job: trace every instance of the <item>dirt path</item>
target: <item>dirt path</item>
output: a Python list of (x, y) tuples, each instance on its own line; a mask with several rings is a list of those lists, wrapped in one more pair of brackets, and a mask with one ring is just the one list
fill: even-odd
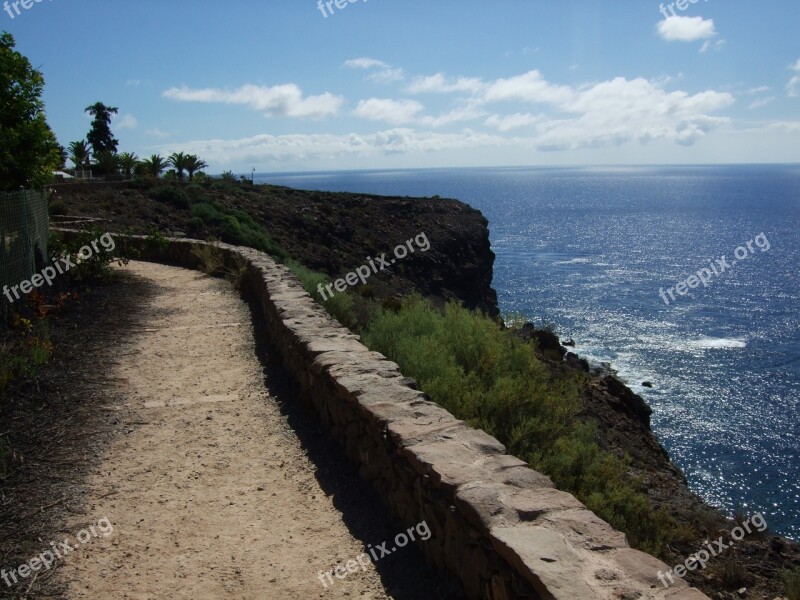
[[(105, 379), (116, 387), (107, 391), (101, 411), (123, 426), (90, 470), (83, 489), (83, 510), (67, 518), (61, 529), (78, 548), (65, 556), (57, 575), (66, 583), (69, 598), (158, 600), (175, 598), (210, 599), (389, 598), (383, 580), (419, 578), (418, 585), (432, 586), (420, 573), (391, 574), (371, 568), (351, 574), (325, 589), (316, 574), (359, 556), (366, 542), (383, 541), (387, 524), (371, 528), (381, 510), (365, 510), (362, 523), (352, 508), (361, 498), (343, 498), (347, 484), (330, 484), (332, 466), (316, 465), (308, 456), (314, 453), (289, 424), (293, 418), (270, 393), (256, 349), (250, 310), (231, 290), (229, 284), (193, 271), (133, 261), (126, 270), (156, 289), (146, 301), (149, 316), (124, 337), (107, 346)], [(397, 597), (438, 597), (418, 590), (401, 592)], [(343, 475), (350, 478), (355, 472), (347, 465)], [(80, 542), (75, 541), (82, 530), (89, 531)]]

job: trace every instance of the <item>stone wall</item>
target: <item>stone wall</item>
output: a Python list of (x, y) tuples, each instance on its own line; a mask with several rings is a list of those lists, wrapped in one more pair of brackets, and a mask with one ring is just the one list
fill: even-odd
[[(331, 433), (390, 509), (409, 528), (425, 520), (433, 534), (428, 540), (417, 542), (429, 562), (459, 578), (469, 598), (567, 600), (657, 599), (698, 600), (708, 597), (679, 580), (666, 590), (656, 575), (670, 568), (657, 559), (629, 547), (624, 536), (592, 513), (570, 494), (557, 490), (549, 479), (508, 454), (496, 439), (467, 425), (431, 401), (400, 373), (398, 366), (360, 343), (359, 338), (330, 317), (302, 288), (292, 273), (265, 254), (250, 249), (218, 244), (228, 266), (246, 269), (242, 287), (262, 309), (269, 339)], [(199, 261), (192, 251), (195, 240), (172, 240), (160, 249), (137, 237), (130, 242), (140, 248), (144, 259), (195, 268)]]

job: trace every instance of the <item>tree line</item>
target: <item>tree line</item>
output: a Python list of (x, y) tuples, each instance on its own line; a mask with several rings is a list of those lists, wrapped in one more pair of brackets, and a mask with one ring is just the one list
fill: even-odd
[(142, 160), (134, 153), (129, 152), (117, 153), (118, 142), (111, 131), (110, 125), (112, 116), (118, 113), (118, 108), (107, 106), (100, 101), (84, 109), (93, 117), (90, 131), (85, 140), (72, 141), (69, 146), (69, 158), (75, 166), (76, 174), (93, 168), (100, 175), (121, 175), (127, 180), (134, 176), (159, 178), (166, 169), (171, 167), (179, 181), (183, 181), (186, 175), (191, 182), (197, 173), (208, 167), (207, 163), (196, 155), (182, 152), (174, 153), (166, 158), (156, 154)]
[(127, 179), (136, 176), (158, 178), (168, 169), (172, 169), (169, 173), (180, 181), (187, 177), (191, 180), (209, 165), (197, 155), (177, 152), (165, 158), (156, 154), (142, 160), (131, 152), (118, 153), (119, 144), (111, 130), (111, 117), (118, 113), (118, 109), (98, 102), (85, 109), (93, 118), (90, 130), (85, 139), (71, 142), (67, 150), (59, 144), (47, 121), (43, 99), (44, 78), (41, 72), (34, 68), (26, 57), (15, 49), (15, 40), (9, 32), (3, 32), (0, 36), (0, 158), (0, 191), (40, 187), (52, 181), (54, 171), (65, 169), (68, 159), (74, 163), (76, 174), (92, 170), (94, 174), (106, 176), (122, 176)]

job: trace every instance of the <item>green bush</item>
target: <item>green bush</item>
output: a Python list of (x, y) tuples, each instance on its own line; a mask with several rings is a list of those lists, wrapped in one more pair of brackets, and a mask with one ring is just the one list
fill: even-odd
[(62, 200), (56, 200), (51, 202), (48, 208), (49, 214), (52, 216), (66, 216), (68, 213), (68, 209), (66, 203)]
[(230, 244), (246, 246), (266, 252), (279, 259), (283, 259), (287, 256), (284, 250), (273, 241), (262, 226), (247, 213), (236, 209), (226, 209), (217, 203), (201, 203), (191, 206), (191, 217), (201, 219), (205, 225), (209, 226), (222, 241)]
[(786, 590), (786, 597), (790, 600), (800, 600), (800, 567), (797, 567), (792, 570), (785, 570), (782, 574)]
[(149, 191), (148, 196), (155, 200), (169, 204), (179, 208), (189, 208), (190, 204), (190, 199), (186, 192), (178, 186), (172, 185), (161, 185)]
[(349, 294), (336, 294), (324, 301), (318, 291), (319, 284), (323, 286), (330, 282), (326, 275), (312, 271), (293, 259), (287, 259), (284, 264), (297, 276), (305, 290), (335, 318), (344, 326), (350, 328), (355, 328), (358, 324), (353, 297)]
[[(56, 235), (51, 235), (49, 245), (52, 258), (71, 256), (76, 265), (65, 274), (73, 281), (85, 281), (105, 279), (112, 273), (110, 268), (113, 263), (127, 264), (130, 258), (125, 244), (119, 243), (120, 239), (114, 238), (113, 249), (107, 251), (100, 238), (108, 239), (106, 233), (97, 226), (89, 230), (82, 231), (66, 241)], [(80, 250), (84, 247), (88, 247), (91, 252), (87, 259), (80, 259)], [(93, 241), (99, 247), (96, 252), (92, 246)], [(109, 246), (113, 244), (107, 242)]]
[(404, 374), (414, 378), (433, 400), (460, 418), (494, 436), (507, 446), (510, 453), (526, 461), (534, 468), (550, 476), (558, 487), (573, 494), (598, 515), (626, 533), (631, 545), (662, 556), (674, 531), (674, 520), (664, 511), (656, 511), (639, 483), (628, 475), (628, 464), (599, 447), (594, 426), (579, 419), (580, 391), (585, 383), (583, 375), (571, 372), (556, 377), (536, 356), (533, 347), (518, 340), (490, 319), (451, 303), (442, 314), (423, 298), (413, 297), (404, 302), (399, 311), (376, 309), (363, 336), (366, 344), (399, 364)]

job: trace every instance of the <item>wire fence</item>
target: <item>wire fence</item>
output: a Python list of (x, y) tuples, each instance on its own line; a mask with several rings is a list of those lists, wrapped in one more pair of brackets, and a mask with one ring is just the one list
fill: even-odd
[[(0, 291), (5, 286), (19, 285), (22, 281), (27, 280), (36, 272), (37, 256), (39, 261), (46, 260), (48, 251), (49, 220), (47, 194), (44, 190), (21, 190), (18, 192), (0, 193)], [(0, 316), (4, 323), (8, 307), (8, 302), (4, 295), (0, 295)]]

